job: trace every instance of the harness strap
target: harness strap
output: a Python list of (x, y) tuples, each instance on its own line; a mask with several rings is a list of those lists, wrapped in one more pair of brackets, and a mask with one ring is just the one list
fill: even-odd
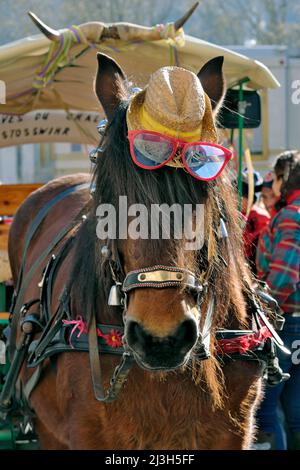
[(95, 398), (99, 401), (103, 402), (106, 398), (103, 387), (102, 380), (102, 374), (99, 356), (98, 344), (95, 315), (92, 315), (91, 324), (90, 324), (88, 340), (89, 346), (89, 353), (92, 381), (94, 390)]
[(105, 393), (103, 386), (103, 381), (99, 354), (96, 321), (95, 317), (93, 314), (88, 334), (89, 353), (91, 372), (95, 398), (101, 402), (110, 403), (116, 399), (123, 385), (134, 362), (133, 355), (126, 350), (126, 346), (124, 346), (124, 350), (120, 364), (116, 367), (110, 382), (110, 386)]
[(25, 360), (30, 343), (32, 339), (33, 333), (33, 327), (30, 332), (26, 330), (22, 331), (21, 337), (13, 356), (10, 368), (6, 377), (6, 380), (0, 394), (0, 411), (4, 412), (4, 414), (9, 411), (12, 404), (12, 397), (14, 393), (16, 381), (17, 381), (19, 374)]
[[(15, 345), (16, 335), (19, 313), (24, 301), (24, 295), (32, 280), (35, 274), (37, 269), (40, 265), (59, 243), (79, 222), (81, 217), (86, 210), (86, 206), (81, 209), (77, 216), (65, 227), (61, 230), (48, 246), (46, 250), (37, 258), (26, 275), (23, 285), (18, 281), (15, 297), (11, 310), (12, 318), (12, 327), (10, 343), (10, 351), (13, 352)], [(49, 207), (48, 211), (43, 210), (43, 218), (38, 217), (40, 223), (53, 206), (48, 204), (47, 207)], [(21, 264), (19, 280), (23, 277), (24, 264)], [(26, 245), (28, 247), (33, 234), (35, 232), (36, 228), (33, 233), (30, 229), (30, 237), (29, 242), (27, 241)], [(83, 185), (77, 185), (76, 188), (84, 189), (89, 186), (85, 184)], [(64, 197), (69, 196), (70, 192), (69, 190), (68, 193), (64, 192)], [(35, 227), (37, 225), (35, 224), (36, 217), (33, 222)], [(59, 197), (59, 201), (63, 200)], [(75, 190), (73, 186), (73, 193)]]
[[(61, 322), (65, 314), (64, 308), (60, 305), (54, 315), (50, 319), (37, 343), (34, 351), (34, 360), (38, 359), (43, 353), (46, 348), (51, 342), (54, 337), (61, 327)], [(28, 359), (28, 365), (32, 361), (33, 357), (31, 354)], [(51, 328), (52, 324), (54, 326)]]
[[(89, 352), (87, 325), (81, 320), (62, 321), (62, 316), (56, 317), (56, 324), (59, 323), (60, 329), (51, 330), (51, 334), (40, 348), (39, 344), (39, 340), (34, 340), (29, 347), (29, 358), (26, 365), (30, 368), (35, 367), (49, 357), (64, 352)], [(216, 338), (219, 345), (217, 349), (219, 357), (223, 356), (243, 359), (247, 354), (255, 352), (262, 351), (264, 347), (264, 340), (271, 336), (264, 326), (262, 331), (259, 335), (259, 330), (228, 330), (224, 329), (216, 330)], [(117, 346), (109, 345), (97, 332), (98, 350), (100, 354), (123, 355), (126, 350), (123, 345)], [(118, 325), (96, 324), (103, 334), (109, 334), (113, 329), (122, 336), (124, 333), (124, 328)], [(195, 354), (198, 359), (198, 351), (196, 347)]]
[(110, 386), (107, 393), (107, 398), (105, 401), (109, 403), (115, 400), (120, 392), (124, 383), (127, 379), (129, 372), (133, 365), (135, 361), (131, 353), (125, 351), (123, 354), (122, 359), (120, 363), (116, 368), (114, 372), (113, 376), (110, 382)]
[[(49, 271), (47, 277), (44, 276), (43, 285), (45, 281), (45, 286), (44, 295), (41, 299), (42, 313), (47, 323), (51, 317), (51, 311), (52, 291), (56, 277), (58, 273), (59, 268), (61, 264), (66, 258), (70, 251), (76, 238), (72, 236), (68, 238), (60, 250), (58, 254), (52, 257), (53, 261), (49, 267)], [(66, 293), (64, 288), (60, 296), (60, 303), (64, 298)]]
[(22, 390), (22, 397), (24, 401), (25, 399), (25, 404), (27, 408), (31, 409), (29, 405), (30, 396), (35, 387), (39, 381), (42, 371), (42, 365), (39, 365), (34, 372), (28, 381), (27, 381)]
[(53, 254), (52, 254), (44, 270), (42, 279), (40, 283), (38, 284), (41, 288), (40, 295), (40, 302), (41, 320), (42, 320), (46, 323), (49, 321), (50, 317), (48, 311), (47, 295), (49, 278), (51, 272), (53, 268), (54, 262), (56, 258), (57, 257)]
[(90, 185), (86, 183), (81, 183), (68, 188), (62, 192), (57, 195), (52, 199), (42, 208), (40, 210), (31, 223), (28, 229), (26, 234), (22, 257), (20, 270), (16, 288), (16, 293), (18, 294), (22, 282), (24, 270), (26, 262), (27, 251), (29, 247), (31, 241), (38, 228), (43, 220), (45, 219), (49, 212), (55, 205), (66, 197), (75, 192), (82, 189), (87, 189)]
[[(66, 321), (62, 320), (63, 328), (61, 323), (59, 331), (54, 331), (50, 338), (48, 336), (49, 343), (43, 346), (43, 351), (39, 346), (39, 340), (32, 341), (29, 348), (29, 357), (27, 361), (27, 367), (33, 368), (42, 363), (46, 358), (66, 352), (88, 352), (89, 350), (87, 331), (86, 325), (84, 323), (84, 331), (81, 332), (79, 325), (80, 321)], [(103, 337), (105, 335), (109, 335), (112, 329), (117, 331), (121, 335), (125, 334), (123, 327), (115, 325), (97, 324), (97, 327), (101, 328), (102, 335), (97, 337), (98, 343), (98, 350), (100, 354), (123, 355), (124, 351), (123, 345), (113, 346), (108, 344)], [(36, 350), (38, 347), (38, 354), (36, 354)]]
[(16, 302), (14, 309), (12, 313), (12, 326), (10, 342), (10, 351), (14, 350), (17, 328), (19, 317), (19, 313), (23, 304), (24, 299), (24, 295), (32, 280), (37, 269), (45, 258), (52, 252), (55, 247), (61, 240), (71, 229), (77, 225), (78, 221), (71, 221), (73, 222), (63, 229), (58, 234), (47, 248), (37, 259), (33, 264), (27, 274), (23, 284), (18, 294)]
[(259, 318), (260, 323), (262, 322), (268, 330), (273, 338), (274, 341), (278, 348), (282, 350), (285, 354), (290, 354), (290, 351), (284, 346), (284, 342), (275, 330), (274, 328), (262, 310), (261, 306), (260, 306), (253, 293), (252, 298), (252, 302), (255, 307), (255, 311), (257, 315)]
[(212, 296), (209, 302), (204, 323), (202, 330), (202, 338), (199, 350), (197, 354), (198, 357), (209, 358), (210, 356), (210, 340), (211, 336), (210, 333), (213, 320), (214, 304), (214, 296)]

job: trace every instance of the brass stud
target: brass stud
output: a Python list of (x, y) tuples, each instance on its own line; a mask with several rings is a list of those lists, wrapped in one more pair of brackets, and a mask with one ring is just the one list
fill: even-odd
[(105, 259), (109, 259), (111, 256), (111, 251), (108, 246), (105, 245), (101, 247), (101, 254)]
[(22, 331), (27, 335), (32, 333), (33, 331), (33, 324), (29, 321), (24, 321), (22, 325)]
[(183, 278), (183, 274), (182, 273), (178, 273), (177, 272), (176, 277), (178, 280), (182, 280)]

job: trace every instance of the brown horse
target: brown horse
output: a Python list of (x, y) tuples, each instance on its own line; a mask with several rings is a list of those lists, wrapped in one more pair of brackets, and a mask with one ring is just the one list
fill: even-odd
[[(200, 251), (184, 251), (184, 240), (131, 240), (117, 239), (111, 247), (113, 259), (117, 255), (125, 275), (134, 270), (159, 265), (188, 269), (197, 278), (200, 272), (210, 272), (207, 288), (199, 310), (195, 293), (181, 286), (159, 289), (150, 286), (129, 291), (127, 301), (125, 339), (136, 360), (117, 399), (109, 404), (95, 400), (88, 352), (71, 351), (51, 356), (43, 361), (40, 378), (30, 397), (30, 406), (35, 412), (35, 426), (43, 449), (246, 449), (251, 445), (254, 428), (254, 414), (260, 393), (261, 369), (259, 362), (227, 361), (217, 357), (216, 328), (251, 329), (251, 319), (247, 311), (247, 295), (250, 279), (242, 252), (241, 231), (234, 192), (226, 172), (214, 181), (205, 182), (192, 178), (186, 171), (168, 166), (154, 171), (146, 171), (136, 166), (130, 156), (127, 136), (126, 111), (131, 98), (124, 72), (112, 59), (98, 53), (99, 66), (95, 84), (96, 92), (106, 113), (109, 123), (104, 139), (102, 152), (96, 163), (92, 190), (76, 190), (53, 206), (34, 234), (27, 253), (23, 280), (33, 264), (56, 236), (85, 206), (85, 216), (82, 222), (72, 228), (53, 250), (56, 254), (67, 238), (75, 241), (65, 254), (55, 278), (51, 295), (51, 312), (57, 311), (64, 286), (68, 286), (70, 321), (80, 316), (90, 324), (95, 314), (97, 323), (123, 326), (122, 307), (108, 306), (109, 289), (114, 283), (103, 244), (96, 236), (96, 210), (100, 203), (109, 203), (117, 207), (119, 196), (126, 195), (130, 204), (139, 203), (149, 207), (152, 203), (183, 204), (203, 203), (205, 208), (205, 243)], [(19, 274), (26, 233), (38, 211), (65, 189), (91, 180), (88, 175), (80, 174), (53, 180), (31, 195), (19, 209), (10, 231), (9, 253), (15, 285)], [(224, 89), (222, 62), (219, 58), (209, 62), (197, 75), (215, 110), (221, 105)], [(211, 329), (210, 358), (202, 362), (193, 355), (212, 293), (215, 299)], [(24, 293), (24, 302), (40, 297), (40, 283), (45, 265), (45, 260), (37, 269)], [(103, 379), (106, 388), (119, 359), (114, 354), (100, 354)], [(220, 206), (226, 219), (228, 234), (227, 243), (219, 241)], [(25, 384), (34, 371), (23, 365), (20, 381)], [(215, 246), (216, 254), (211, 261), (208, 256), (209, 244)]]

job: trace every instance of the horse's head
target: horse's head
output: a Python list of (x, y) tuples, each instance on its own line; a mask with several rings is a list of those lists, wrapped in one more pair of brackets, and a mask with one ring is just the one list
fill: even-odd
[[(224, 80), (222, 71), (223, 57), (218, 57), (209, 61), (197, 75), (180, 67), (165, 67), (153, 74), (146, 89), (131, 97), (125, 74), (116, 62), (102, 54), (98, 54), (99, 66), (95, 84), (96, 92), (107, 116), (109, 123), (103, 143), (103, 152), (98, 160), (96, 172), (96, 189), (95, 196), (98, 204), (112, 204), (117, 220), (116, 228), (117, 248), (125, 275), (137, 270), (131, 277), (127, 301), (125, 336), (128, 345), (141, 365), (150, 369), (173, 369), (186, 363), (199, 337), (199, 329), (204, 323), (197, 300), (201, 295), (197, 286), (192, 287), (185, 281), (189, 274), (184, 269), (192, 273), (192, 284), (197, 282), (210, 267), (209, 253), (216, 242), (220, 219), (213, 202), (212, 189), (219, 183), (212, 180), (222, 172), (228, 158), (216, 145), (217, 135), (214, 123), (214, 114), (221, 103), (224, 92)], [(175, 232), (176, 224), (174, 215), (169, 239), (163, 235), (158, 240), (151, 230), (155, 217), (152, 212), (158, 204), (165, 204), (169, 209), (175, 205), (178, 210), (189, 204), (192, 208), (189, 216), (196, 232), (203, 231), (205, 241), (204, 246), (191, 251), (185, 249), (187, 240), (184, 234), (179, 238)], [(199, 203), (205, 207), (205, 222), (195, 220), (196, 207)], [(162, 264), (171, 270), (156, 268), (146, 273), (138, 271)], [(143, 237), (130, 236), (130, 228), (136, 235), (137, 224)], [(121, 209), (119, 196), (127, 196), (126, 205)], [(124, 237), (124, 219), (129, 233), (128, 238)], [(201, 147), (200, 142), (207, 142), (208, 148)], [(132, 217), (139, 214), (138, 221)], [(118, 231), (123, 229), (123, 237)]]

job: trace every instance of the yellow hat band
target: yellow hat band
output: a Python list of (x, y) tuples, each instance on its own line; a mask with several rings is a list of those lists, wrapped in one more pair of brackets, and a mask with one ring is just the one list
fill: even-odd
[(180, 139), (184, 141), (191, 142), (199, 141), (200, 139), (202, 128), (202, 124), (197, 128), (191, 132), (187, 132), (179, 131), (167, 127), (157, 121), (150, 116), (143, 104), (140, 108), (140, 123), (143, 129), (155, 131), (164, 134)]

